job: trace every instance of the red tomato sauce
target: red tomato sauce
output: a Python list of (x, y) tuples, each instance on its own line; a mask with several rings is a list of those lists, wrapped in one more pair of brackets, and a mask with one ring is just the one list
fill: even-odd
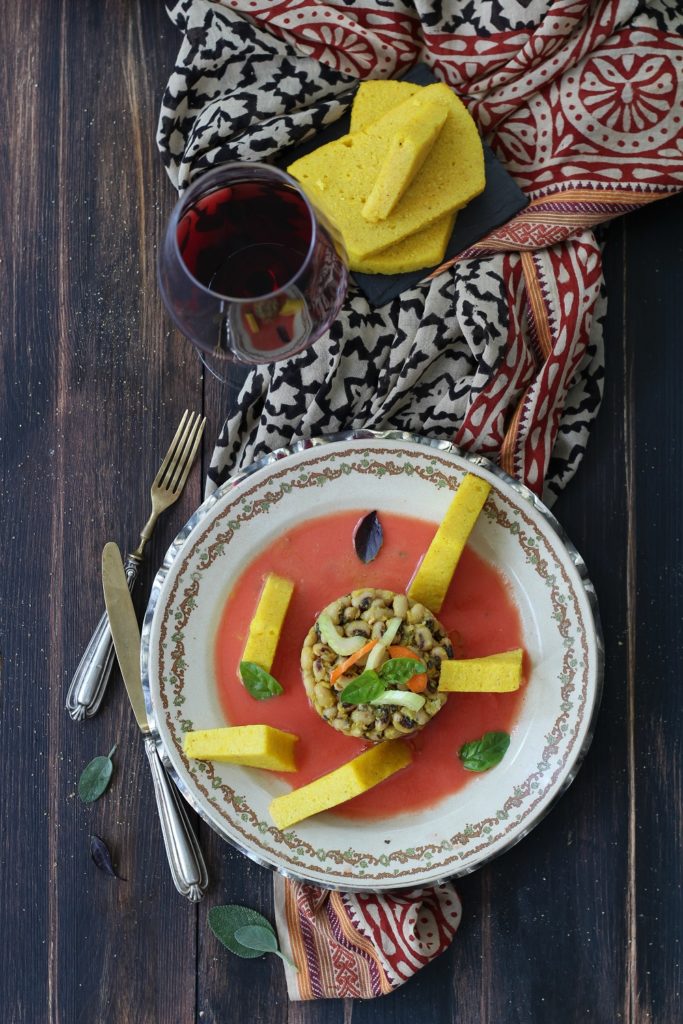
[[(403, 593), (436, 531), (433, 523), (383, 512), (384, 543), (376, 559), (365, 566), (355, 554), (352, 537), (363, 511), (349, 511), (308, 520), (278, 537), (244, 571), (227, 599), (218, 628), (215, 649), (215, 668), (221, 704), (229, 725), (268, 724), (300, 736), (296, 749), (298, 771), (279, 775), (297, 788), (344, 764), (370, 745), (364, 741), (346, 736), (330, 727), (309, 704), (301, 677), (300, 654), (305, 636), (323, 607), (340, 596), (367, 585)], [(450, 694), (446, 705), (409, 743), (413, 750), (413, 763), (392, 777), (333, 811), (347, 818), (377, 819), (408, 811), (423, 810), (462, 788), (473, 776), (462, 767), (457, 754), (463, 743), (480, 737), (489, 730), (509, 732), (519, 712), (525, 686), (509, 694)], [(520, 617), (503, 574), (466, 547), (438, 618), (451, 637), (456, 657), (477, 657), (524, 646)], [(288, 578), (296, 584), (271, 672), (284, 688), (284, 694), (260, 702), (250, 696), (238, 677), (238, 667), (265, 576), (269, 571)]]

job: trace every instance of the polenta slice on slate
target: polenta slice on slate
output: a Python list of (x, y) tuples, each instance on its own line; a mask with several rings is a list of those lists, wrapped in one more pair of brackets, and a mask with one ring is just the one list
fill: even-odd
[(431, 101), (423, 104), (392, 137), (378, 175), (362, 210), (363, 217), (371, 224), (385, 219), (392, 212), (427, 159), (448, 115), (448, 104), (443, 96), (435, 96)]
[(356, 93), (351, 111), (350, 132), (354, 133), (367, 127), (381, 118), (392, 109), (419, 93), (425, 86), (418, 85), (404, 81), (384, 80), (366, 80), (361, 83)]
[[(351, 269), (362, 273), (392, 275), (435, 267), (443, 260), (447, 246), (452, 234), (457, 214), (453, 213), (442, 216), (432, 224), (366, 259), (352, 262)], [(423, 87), (406, 82), (386, 80), (369, 80), (361, 84), (355, 96), (351, 112), (351, 132), (361, 130), (374, 122), (393, 108), (419, 92)]]
[(361, 273), (390, 275), (410, 272), (437, 266), (443, 260), (453, 229), (457, 213), (451, 213), (439, 219), (433, 224), (378, 252), (364, 259), (350, 262), (351, 269)]
[[(439, 83), (426, 87), (361, 131), (349, 134), (324, 146), (293, 163), (288, 170), (304, 187), (323, 212), (334, 221), (342, 234), (352, 265), (432, 224), (442, 216), (459, 209), (482, 191), (485, 185), (483, 151), (475, 123), (461, 102), (445, 84)], [(446, 120), (427, 160), (390, 216), (376, 224), (368, 224), (361, 214), (368, 197), (368, 170), (379, 168), (389, 142), (406, 120), (436, 96), (442, 96), (449, 107)]]

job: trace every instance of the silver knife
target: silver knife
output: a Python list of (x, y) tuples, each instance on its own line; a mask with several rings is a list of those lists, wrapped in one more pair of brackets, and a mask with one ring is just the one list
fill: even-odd
[(105, 602), (116, 653), (126, 689), (137, 723), (145, 738), (144, 745), (152, 773), (155, 794), (166, 851), (174, 883), (178, 891), (193, 902), (201, 900), (208, 885), (208, 874), (198, 842), (191, 827), (179, 793), (169, 778), (159, 756), (147, 719), (140, 669), (140, 633), (119, 548), (115, 543), (108, 543), (102, 551), (102, 576)]

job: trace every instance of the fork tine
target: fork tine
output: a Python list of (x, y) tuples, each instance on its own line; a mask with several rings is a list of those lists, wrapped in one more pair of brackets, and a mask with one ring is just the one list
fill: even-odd
[(178, 460), (176, 476), (170, 485), (171, 492), (177, 493), (183, 489), (192, 466), (198, 449), (205, 426), (206, 418), (200, 419), (198, 415), (194, 424), (192, 432), (186, 443), (183, 456)]
[(162, 479), (177, 449), (186, 424), (187, 419), (190, 414), (186, 408), (174, 437), (170, 445), (153, 482), (152, 487), (160, 486)]
[(198, 414), (191, 413), (185, 424), (182, 434), (172, 454), (172, 456), (164, 472), (159, 478), (158, 485), (160, 490), (168, 491), (172, 490), (171, 483), (177, 471), (179, 465), (183, 463), (184, 458), (187, 447), (196, 423), (199, 418)]

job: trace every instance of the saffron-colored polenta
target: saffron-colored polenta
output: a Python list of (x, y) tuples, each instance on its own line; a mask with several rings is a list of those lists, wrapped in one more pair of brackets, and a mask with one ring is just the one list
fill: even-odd
[[(430, 225), (366, 259), (355, 259), (351, 269), (362, 273), (391, 275), (416, 271), (437, 266), (442, 262), (452, 233), (457, 213), (452, 213), (443, 216)], [(386, 80), (369, 80), (361, 83), (354, 99), (351, 114), (351, 132), (361, 130), (374, 122), (394, 107), (419, 92), (422, 87), (405, 82)]]
[(412, 757), (410, 749), (401, 739), (382, 742), (364, 752), (343, 766), (300, 788), (272, 800), (269, 810), (276, 825), (281, 831), (308, 817), (341, 804), (370, 789), (388, 777), (411, 763)]
[(237, 764), (271, 770), (288, 772), (296, 770), (294, 749), (299, 737), (295, 735), (267, 725), (256, 724), (191, 731), (184, 735), (184, 751), (187, 757), (198, 760)]
[(385, 219), (393, 210), (430, 154), (448, 115), (448, 104), (441, 94), (420, 107), (399, 129), (392, 138), (376, 179), (362, 210), (363, 217), (371, 224)]
[[(476, 126), (463, 104), (445, 84), (438, 83), (426, 87), (360, 131), (348, 134), (295, 161), (288, 169), (342, 233), (351, 265), (400, 241), (460, 208), (481, 192), (485, 186), (483, 152)], [(372, 172), (381, 165), (389, 143), (406, 122), (428, 106), (437, 97), (448, 105), (448, 115), (429, 156), (390, 215), (378, 223), (370, 224), (361, 216), (372, 183)]]
[(445, 660), (440, 664), (439, 692), (514, 692), (521, 686), (523, 649), (518, 649), (473, 659)]
[(424, 605), (435, 614), (439, 612), (464, 547), (491, 489), (491, 485), (481, 478), (472, 474), (466, 474), (447, 510), (408, 590), (408, 596)]
[(269, 572), (266, 578), (255, 613), (251, 621), (242, 660), (255, 663), (267, 671), (271, 669), (283, 625), (293, 590), (293, 583), (289, 580)]

